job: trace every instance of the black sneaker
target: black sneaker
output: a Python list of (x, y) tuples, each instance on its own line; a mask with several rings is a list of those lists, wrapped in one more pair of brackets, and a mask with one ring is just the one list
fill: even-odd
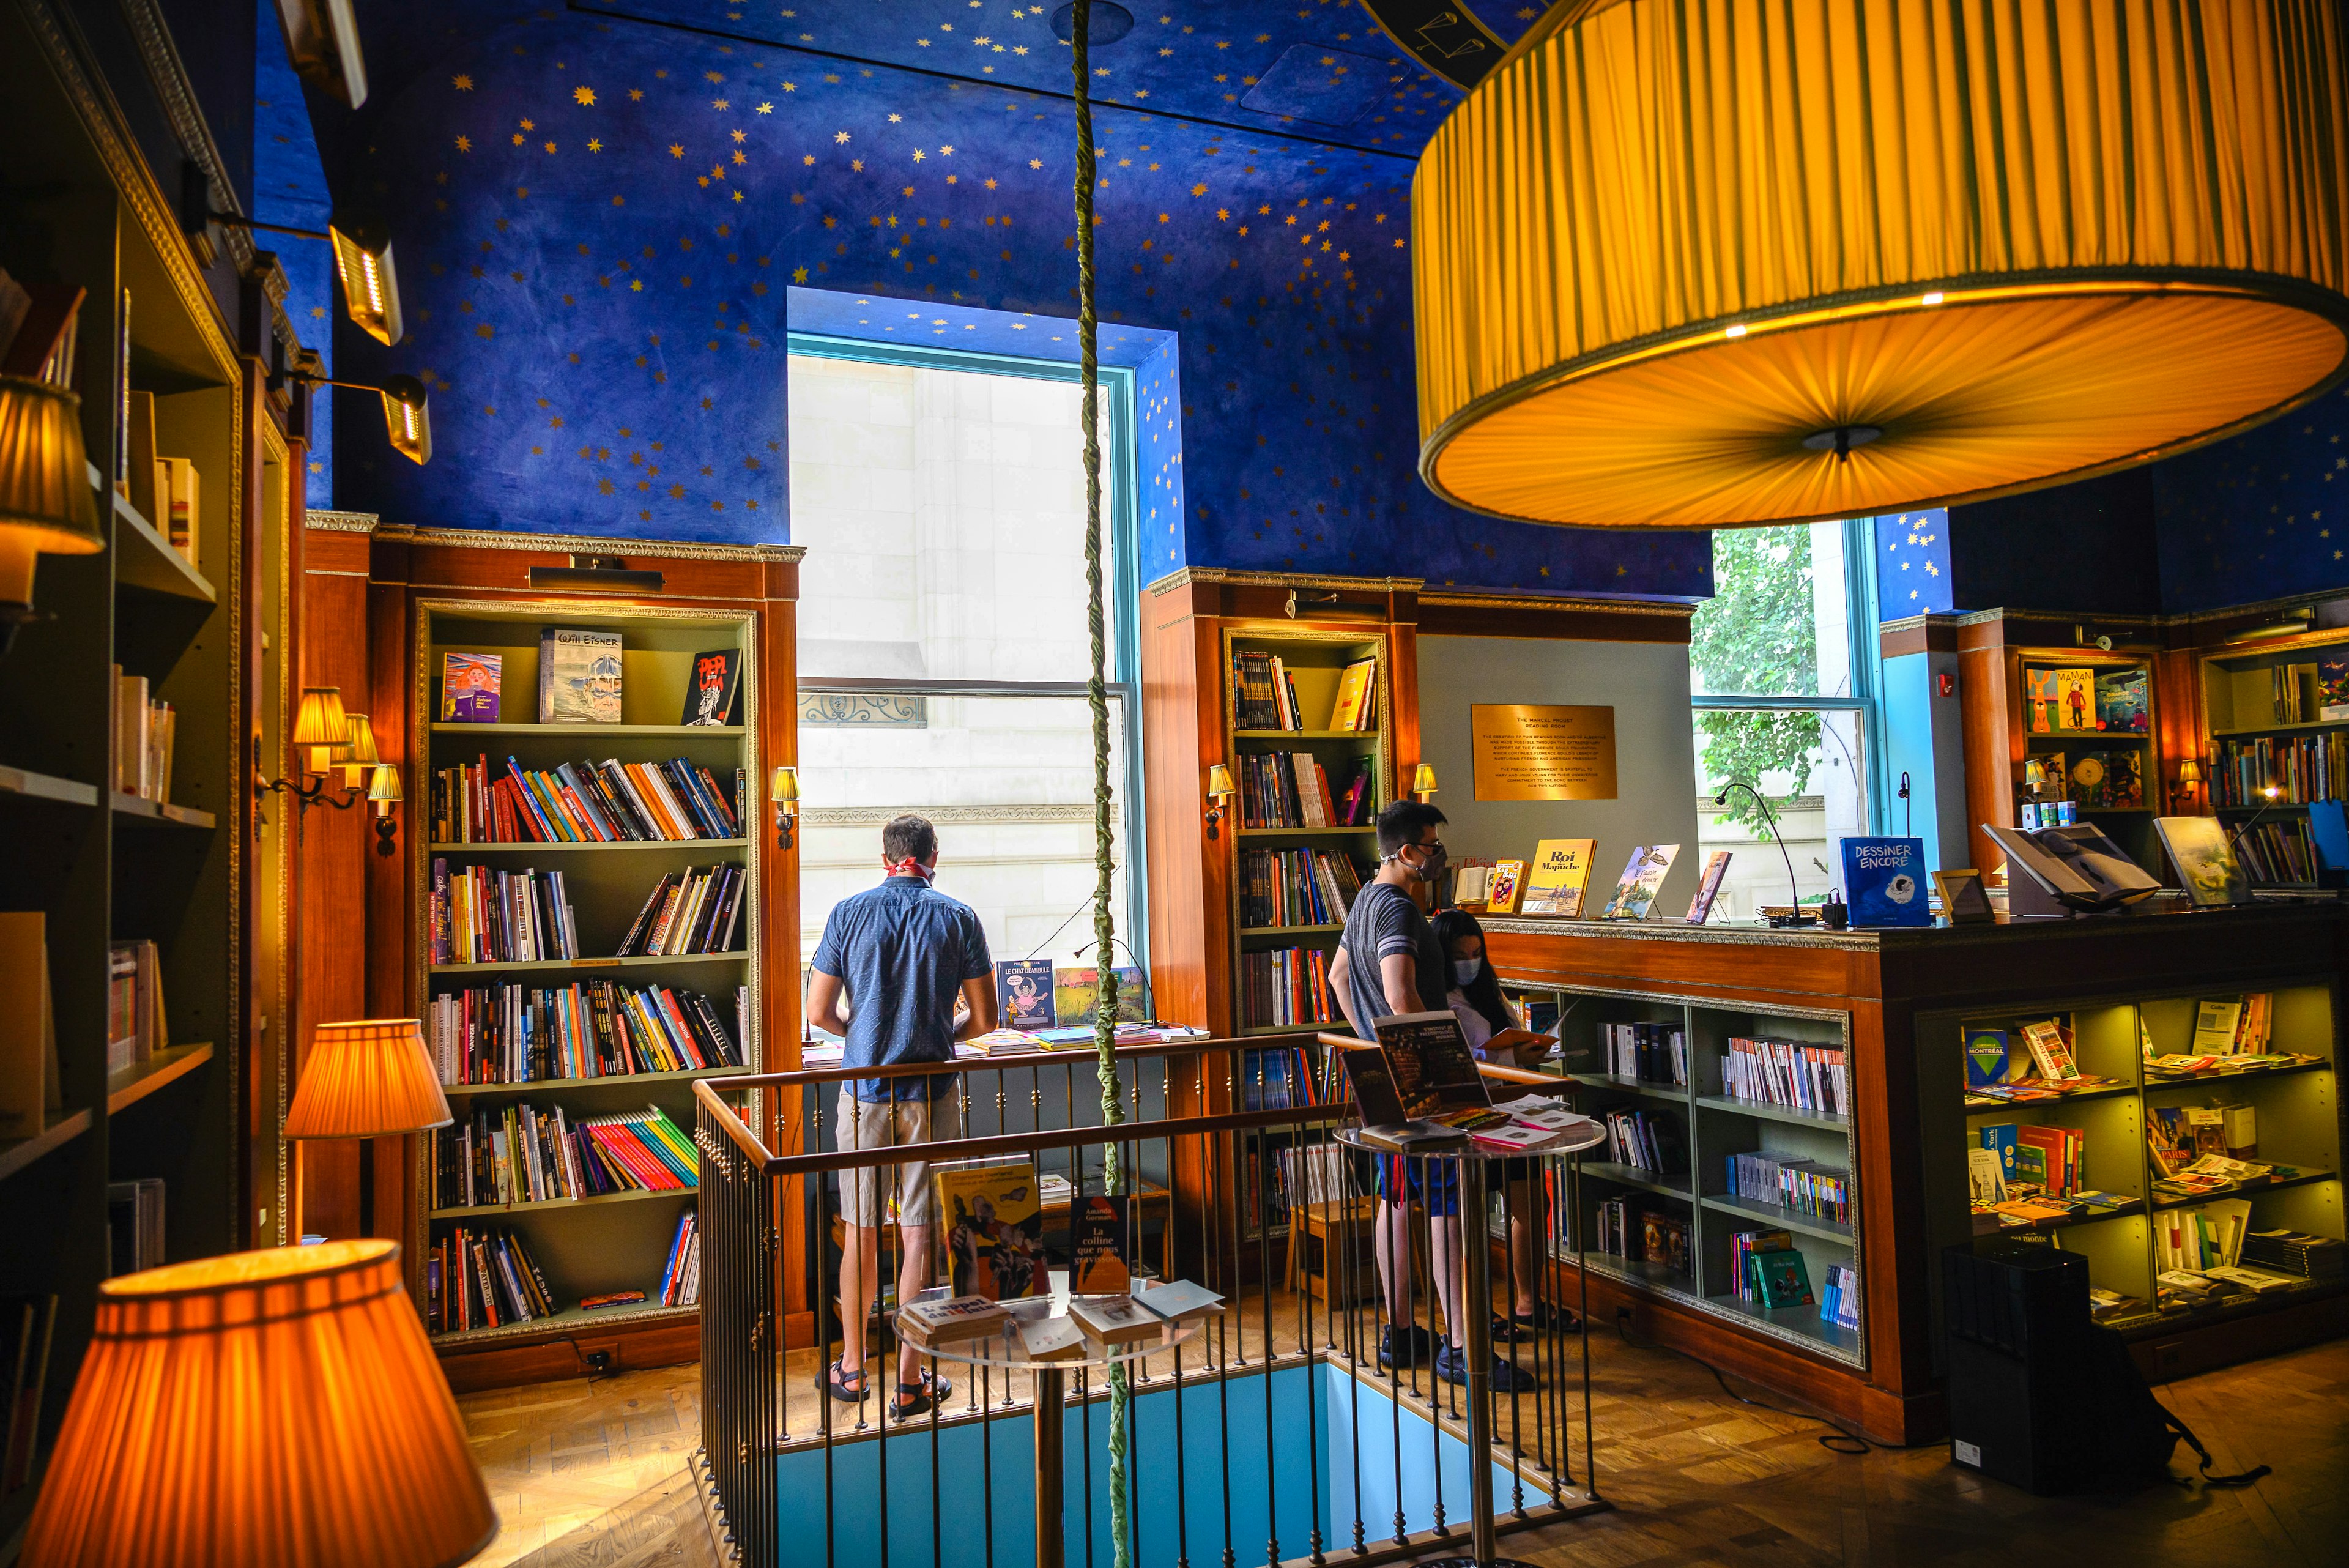
[(1557, 1331), (1570, 1334), (1578, 1333), (1583, 1326), (1572, 1310), (1548, 1303), (1537, 1302), (1533, 1314), (1515, 1316), (1512, 1320), (1513, 1328), (1520, 1334)]
[(1382, 1326), (1378, 1352), (1378, 1363), (1381, 1368), (1392, 1368), (1399, 1358), (1403, 1366), (1414, 1367), (1424, 1364), (1431, 1348), (1431, 1335), (1423, 1324), (1411, 1324), (1400, 1334), (1395, 1324)]
[[(1495, 1355), (1489, 1377), (1493, 1390), (1501, 1394), (1530, 1391), (1537, 1386), (1537, 1377), (1510, 1361)], [(1437, 1376), (1456, 1386), (1465, 1386), (1467, 1379), (1466, 1355), (1461, 1347), (1446, 1339), (1436, 1355), (1434, 1367)]]

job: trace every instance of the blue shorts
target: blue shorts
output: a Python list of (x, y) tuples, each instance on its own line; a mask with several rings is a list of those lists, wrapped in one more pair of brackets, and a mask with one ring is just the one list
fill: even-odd
[(1390, 1202), (1397, 1201), (1397, 1193), (1404, 1194), (1408, 1201), (1419, 1203), (1434, 1217), (1454, 1217), (1460, 1213), (1460, 1171), (1457, 1158), (1420, 1158), (1389, 1155), (1378, 1160), (1375, 1174), (1376, 1196)]

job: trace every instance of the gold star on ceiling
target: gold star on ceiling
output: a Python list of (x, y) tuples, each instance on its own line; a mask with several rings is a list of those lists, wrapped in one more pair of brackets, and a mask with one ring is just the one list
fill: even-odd
[(762, 102), (755, 108), (756, 114), (766, 115), (771, 114), (773, 107), (771, 102)]
[(463, 135), (459, 135), (455, 140), (455, 147), (461, 152), (469, 152), (472, 147), (469, 138)]
[(730, 132), (731, 140), (739, 144), (746, 140), (746, 132), (737, 128)]
[(631, 88), (628, 95), (631, 101), (641, 101), (643, 95), (643, 88)]
[(593, 88), (584, 85), (574, 88), (573, 95), (575, 102), (581, 106), (591, 107), (596, 103), (596, 98)]
[(518, 121), (523, 131), (529, 131), (535, 129), (533, 121), (526, 118)]
[(591, 139), (587, 144), (587, 148), (591, 152), (599, 153), (603, 149), (603, 143), (597, 139)]
[(681, 144), (672, 143), (668, 150), (673, 158), (682, 159), (684, 150)]
[(452, 78), (452, 84), (457, 91), (471, 91), (473, 85), (472, 79), (469, 75), (460, 74)]
[(851, 140), (851, 133), (843, 130), (834, 132), (834, 144), (847, 144)]

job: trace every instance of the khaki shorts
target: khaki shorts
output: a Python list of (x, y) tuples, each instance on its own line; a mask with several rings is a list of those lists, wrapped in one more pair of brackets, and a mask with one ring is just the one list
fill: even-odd
[[(897, 1164), (849, 1167), (839, 1170), (843, 1222), (872, 1229), (881, 1225), (880, 1195), (884, 1179), (893, 1181), (897, 1194), (897, 1223), (905, 1226), (929, 1225), (933, 1219), (933, 1199), (927, 1161), (916, 1160)], [(930, 1141), (930, 1106), (926, 1100), (860, 1100), (852, 1094), (842, 1095), (835, 1131), (837, 1147), (843, 1151), (918, 1145)]]

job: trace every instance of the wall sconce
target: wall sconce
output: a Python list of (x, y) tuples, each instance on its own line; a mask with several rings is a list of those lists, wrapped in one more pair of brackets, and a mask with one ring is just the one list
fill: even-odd
[[(345, 759), (353, 742), (350, 717), (344, 711), (338, 687), (305, 688), (296, 715), (292, 742), (305, 755), (302, 777), (260, 782), (262, 791), (288, 793), (303, 809), (318, 803), (341, 810), (361, 799), (356, 768)], [(353, 775), (338, 799), (330, 795), (332, 768), (340, 763)], [(370, 729), (367, 743), (369, 753), (374, 751)]]
[(796, 768), (789, 765), (776, 765), (771, 774), (770, 795), (774, 806), (778, 849), (788, 850), (792, 847), (800, 789)]
[(1426, 803), (1438, 789), (1437, 775), (1432, 764), (1422, 762), (1415, 765), (1411, 793), (1422, 803)]
[(1219, 837), (1218, 825), (1227, 814), (1231, 798), (1237, 793), (1232, 775), (1226, 764), (1216, 763), (1209, 767), (1206, 791), (1211, 804), (1206, 815), (1207, 836), (1211, 840)]
[(388, 229), (375, 213), (336, 213), (325, 231), (265, 223), (213, 208), (212, 179), (202, 164), (191, 161), (182, 164), (180, 223), (192, 244), (210, 248), (209, 227), (213, 224), (322, 241), (329, 244), (346, 301), (346, 312), (354, 324), (386, 347), (397, 346), (404, 336), (403, 317)]
[(377, 853), (388, 857), (395, 853), (395, 840), (398, 829), (392, 808), (402, 801), (403, 795), (397, 768), (388, 763), (378, 762), (373, 769), (367, 797), (375, 807), (375, 830), (378, 836)]
[(2177, 770), (2176, 784), (2180, 794), (2190, 798), (2197, 793), (2202, 779), (2202, 771), (2199, 762), (2192, 757), (2180, 762)]
[(369, 783), (367, 775), (381, 761), (376, 746), (368, 716), (365, 713), (346, 711), (346, 742), (334, 752), (334, 761), (344, 769), (345, 788), (355, 792)]
[(276, 10), (285, 39), (289, 59), (299, 73), (355, 110), (367, 100), (367, 87), (357, 26), (350, 0), (276, 0)]
[(79, 398), (62, 388), (33, 378), (0, 377), (0, 655), (7, 652), (20, 626), (37, 618), (32, 601), (36, 561), (39, 553), (91, 555), (106, 548), (106, 537), (99, 528), (80, 427)]

